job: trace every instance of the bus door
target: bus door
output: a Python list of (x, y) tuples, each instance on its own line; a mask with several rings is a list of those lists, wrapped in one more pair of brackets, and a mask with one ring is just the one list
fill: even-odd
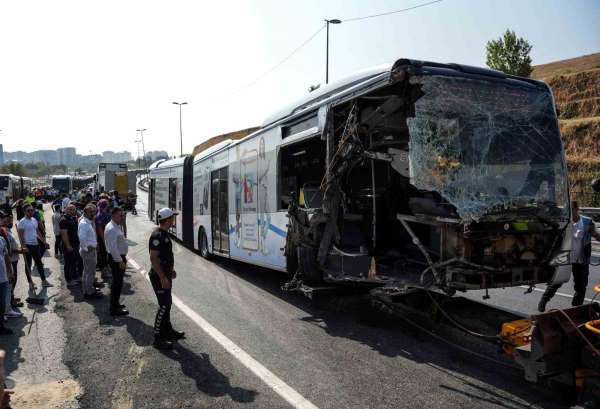
[(158, 222), (155, 216), (155, 179), (151, 178), (149, 184), (148, 205), (148, 215), (150, 219), (156, 221), (154, 222)]
[(211, 221), (212, 243), (213, 251), (225, 254), (229, 254), (229, 247), (228, 214), (229, 210), (228, 201), (228, 168), (227, 167), (211, 172)]
[[(177, 178), (169, 178), (168, 189), (168, 208), (172, 209), (172, 210), (176, 211), (177, 205)], [(176, 236), (177, 236), (177, 225), (175, 224), (170, 227), (170, 232)]]

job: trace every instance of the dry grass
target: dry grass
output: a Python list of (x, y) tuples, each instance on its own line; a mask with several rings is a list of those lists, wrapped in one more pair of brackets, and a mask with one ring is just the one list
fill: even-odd
[(600, 52), (571, 59), (563, 60), (551, 63), (535, 66), (531, 76), (533, 78), (547, 81), (547, 79), (561, 75), (576, 73), (593, 69), (600, 68)]

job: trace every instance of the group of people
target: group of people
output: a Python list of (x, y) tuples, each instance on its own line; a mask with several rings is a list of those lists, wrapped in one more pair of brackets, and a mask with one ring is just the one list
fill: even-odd
[(111, 278), (110, 314), (115, 315), (128, 315), (128, 310), (119, 302), (126, 267), (128, 246), (126, 238), (126, 216), (117, 193), (112, 191), (110, 195), (102, 193), (96, 199), (90, 194), (74, 195), (75, 201), (66, 195), (53, 203), (53, 230), (55, 237), (55, 256), (64, 262), (64, 277), (70, 289), (81, 285), (84, 299), (95, 299), (103, 297), (99, 289), (101, 285), (96, 279), (96, 271), (100, 270), (103, 278)]
[[(52, 226), (55, 239), (54, 254), (64, 265), (64, 277), (68, 288), (81, 287), (84, 299), (90, 300), (104, 298), (99, 288), (103, 285), (96, 280), (96, 271), (100, 270), (104, 279), (111, 278), (110, 313), (114, 316), (122, 316), (130, 313), (120, 300), (127, 263), (128, 244), (127, 240), (126, 215), (117, 192), (97, 194), (62, 194), (52, 202)], [(49, 246), (46, 240), (46, 224), (42, 201), (24, 199), (17, 202), (11, 208), (0, 211), (0, 317), (18, 317), (22, 315), (17, 309), (23, 305), (22, 301), (13, 295), (17, 280), (17, 267), (21, 254), (25, 260), (25, 269), (30, 291), (36, 290), (31, 273), (32, 265), (36, 267), (43, 287), (52, 287), (51, 283), (46, 280), (43, 257)], [(175, 221), (177, 213), (165, 207), (158, 212), (159, 227), (149, 237), (149, 248), (151, 267), (149, 277), (159, 305), (154, 324), (154, 346), (159, 349), (172, 349), (174, 341), (184, 338), (184, 333), (175, 330), (171, 324), (170, 313), (172, 302), (171, 292), (172, 280), (176, 278), (172, 245), (168, 232)], [(0, 335), (13, 333), (0, 318)], [(13, 232), (13, 209), (16, 213), (17, 222), (17, 238)]]

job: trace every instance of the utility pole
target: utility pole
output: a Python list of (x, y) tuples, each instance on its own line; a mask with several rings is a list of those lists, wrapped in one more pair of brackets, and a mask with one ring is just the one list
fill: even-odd
[(143, 128), (142, 130), (141, 128), (136, 130), (138, 132), (140, 132), (140, 138), (142, 145), (142, 150), (144, 161), (144, 168), (147, 168), (145, 150), (144, 143), (144, 139), (143, 132), (147, 130), (148, 129)]
[(179, 106), (179, 115), (180, 135), (180, 156), (183, 156), (183, 152), (182, 135), (182, 105), (186, 105), (188, 103), (186, 102), (180, 102), (182, 103), (176, 102), (174, 102), (172, 103)]
[(338, 19), (325, 19), (326, 25), (326, 79), (325, 83), (328, 84), (329, 70), (329, 24), (341, 24), (342, 21)]

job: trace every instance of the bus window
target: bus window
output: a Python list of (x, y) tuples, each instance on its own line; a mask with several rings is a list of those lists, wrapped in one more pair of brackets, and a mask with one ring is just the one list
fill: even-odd
[(324, 174), (325, 166), (325, 154), (326, 150), (325, 143), (319, 137), (315, 137), (308, 140), (291, 145), (282, 147), (279, 152), (280, 179), (279, 196), (279, 209), (287, 209), (292, 193), (300, 204), (305, 207), (320, 207), (319, 188)]

